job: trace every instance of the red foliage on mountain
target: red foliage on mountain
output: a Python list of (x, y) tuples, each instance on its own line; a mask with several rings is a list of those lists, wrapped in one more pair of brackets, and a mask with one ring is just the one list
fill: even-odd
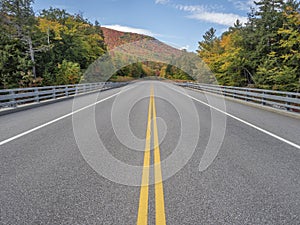
[(148, 40), (156, 40), (152, 37), (140, 34), (135, 33), (123, 32), (111, 29), (105, 27), (101, 27), (105, 40), (105, 42), (108, 48), (108, 50), (111, 50), (121, 45), (127, 44), (127, 43), (139, 41), (147, 39)]
[(163, 43), (152, 37), (145, 35), (135, 33), (123, 32), (111, 29), (105, 27), (101, 27), (101, 28), (103, 32), (105, 42), (107, 46), (108, 50), (112, 50), (116, 47), (126, 44), (134, 42), (145, 41), (145, 40), (149, 41), (145, 46), (148, 50), (152, 49), (152, 51), (154, 51), (158, 54), (164, 54), (168, 55), (169, 54), (178, 55), (182, 54), (182, 51), (178, 49), (172, 47), (168, 45)]
[(118, 66), (123, 63), (127, 65), (116, 73), (113, 80), (116, 81), (123, 77), (130, 78), (138, 78), (151, 76), (155, 76), (167, 79), (174, 79), (191, 80), (193, 79), (186, 73), (177, 68), (186, 64), (190, 61), (187, 55), (187, 52), (172, 47), (152, 37), (145, 35), (135, 33), (123, 32), (111, 29), (105, 27), (101, 27), (103, 34), (105, 43), (110, 56), (113, 56), (112, 61)]

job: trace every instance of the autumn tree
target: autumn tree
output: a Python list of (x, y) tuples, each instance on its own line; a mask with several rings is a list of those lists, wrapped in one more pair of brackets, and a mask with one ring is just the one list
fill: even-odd
[(300, 29), (299, 2), (292, 0), (285, 1), (279, 0), (261, 0), (255, 2), (256, 8), (252, 8), (248, 16), (248, 22), (242, 26), (238, 22), (219, 37), (213, 37), (214, 29), (210, 29), (203, 37), (203, 41), (199, 43), (199, 47), (198, 54), (209, 66), (220, 84), (237, 86), (254, 85), (259, 88), (293, 91), (299, 91), (299, 75)]

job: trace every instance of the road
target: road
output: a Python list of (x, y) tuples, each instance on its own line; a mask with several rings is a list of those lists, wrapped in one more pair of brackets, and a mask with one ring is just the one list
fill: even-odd
[(134, 83), (124, 87), (79, 97), (74, 100), (69, 100), (5, 115), (0, 117), (0, 172), (0, 224), (182, 224), (300, 224), (300, 120), (218, 97), (179, 87), (167, 82), (144, 81)]

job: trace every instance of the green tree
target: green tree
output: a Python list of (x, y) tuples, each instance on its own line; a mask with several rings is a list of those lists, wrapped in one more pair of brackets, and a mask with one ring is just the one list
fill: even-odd
[(254, 85), (259, 88), (267, 88), (280, 90), (299, 91), (299, 78), (300, 70), (299, 66), (300, 56), (300, 15), (299, 2), (292, 0), (262, 0), (255, 2), (257, 8), (252, 8), (248, 16), (248, 22), (243, 26), (238, 22), (232, 27), (228, 31), (224, 32), (220, 38), (214, 37), (214, 29), (211, 29), (203, 35), (204, 40), (199, 43), (198, 55), (206, 62), (221, 84), (243, 86), (255, 83)]
[(58, 70), (56, 76), (56, 83), (59, 85), (74, 84), (78, 83), (80, 79), (82, 74), (80, 69), (80, 65), (78, 63), (70, 62), (66, 60), (63, 60), (62, 64), (58, 64)]
[(55, 75), (57, 72), (57, 65), (62, 63), (65, 60), (78, 63), (82, 71), (86, 70), (88, 66), (106, 52), (106, 47), (104, 43), (103, 33), (102, 32), (99, 25), (95, 26), (90, 23), (80, 15), (72, 15), (63, 10), (52, 8), (48, 10), (43, 10), (39, 18), (39, 28), (41, 31), (47, 38), (47, 42), (51, 47), (50, 51), (39, 58), (39, 65), (38, 70), (45, 75), (45, 84), (52, 83), (56, 79)]
[(33, 36), (35, 24), (36, 22), (34, 13), (32, 8), (33, 0), (2, 0), (0, 7), (2, 16), (4, 16), (2, 22), (7, 23), (11, 27), (9, 35), (11, 35), (18, 39), (22, 42), (27, 46), (27, 51), (29, 55), (31, 63), (33, 77), (36, 78), (35, 55), (34, 43)]
[(31, 55), (29, 56), (28, 52), (32, 53), (33, 48), (30, 33), (30, 26), (34, 23), (33, 14), (31, 7), (32, 1), (8, 0), (4, 0), (0, 2), (0, 20), (1, 44), (1, 64), (0, 68), (1, 78), (1, 86), (6, 87), (14, 87), (18, 85), (18, 81), (22, 78), (23, 75), (27, 74), (30, 67), (32, 67), (32, 73), (35, 73), (34, 59), (30, 61), (30, 56), (35, 57)]
[(214, 28), (210, 28), (203, 36), (203, 41), (198, 42), (199, 46), (197, 52), (201, 59), (209, 66), (212, 71), (212, 72), (216, 73), (218, 72), (219, 64), (217, 58), (222, 51), (220, 44), (220, 39), (216, 37), (216, 31)]

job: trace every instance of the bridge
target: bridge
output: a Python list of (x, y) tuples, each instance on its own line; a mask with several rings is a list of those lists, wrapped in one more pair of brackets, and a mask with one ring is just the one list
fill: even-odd
[[(214, 86), (213, 91), (196, 89), (190, 85), (175, 85), (169, 82), (149, 81), (133, 82), (121, 87), (108, 88), (104, 91), (91, 90), (88, 94), (84, 94), (36, 107), (29, 107), (24, 110), (10, 112), (0, 116), (1, 137), (0, 142), (0, 224), (299, 224), (300, 200), (300, 125), (299, 114), (280, 109), (274, 109), (264, 105), (220, 95)], [(255, 94), (247, 93), (248, 98), (253, 98)], [(287, 105), (280, 98), (281, 106)], [(297, 105), (288, 105), (293, 108)]]

